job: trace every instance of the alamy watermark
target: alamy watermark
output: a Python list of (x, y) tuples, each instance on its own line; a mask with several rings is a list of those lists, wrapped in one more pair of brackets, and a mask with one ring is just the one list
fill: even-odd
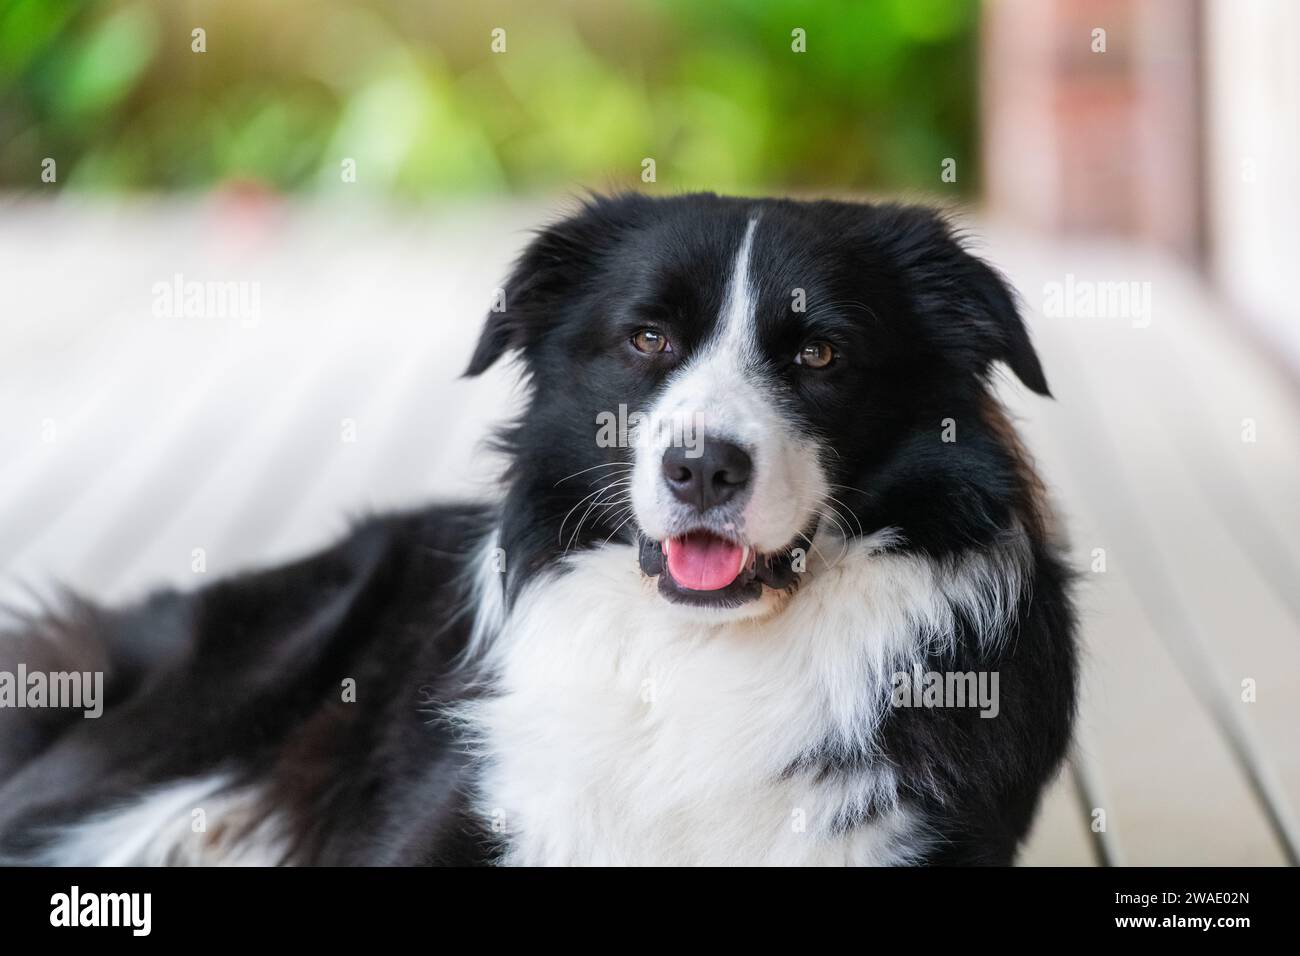
[(981, 718), (995, 718), (999, 712), (999, 671), (939, 672), (923, 672), (918, 669), (912, 672), (895, 672), (892, 676), (891, 705), (897, 708), (979, 708)]
[(261, 318), (261, 286), (259, 282), (241, 281), (208, 281), (188, 280), (180, 273), (176, 273), (170, 282), (156, 282), (152, 287), (152, 314), (158, 318), (202, 318), (237, 319), (244, 328), (257, 327)]
[(25, 663), (20, 663), (16, 672), (0, 670), (0, 708), (63, 708), (82, 709), (86, 718), (99, 718), (103, 711), (103, 672), (60, 671), (56, 672), (28, 671)]
[(72, 885), (67, 893), (56, 893), (50, 897), (51, 910), (49, 920), (51, 927), (116, 927), (129, 928), (135, 937), (148, 936), (151, 931), (152, 894), (148, 892), (82, 892), (78, 885)]
[(596, 443), (600, 448), (621, 447), (684, 447), (688, 458), (698, 458), (703, 454), (704, 426), (702, 413), (672, 415), (661, 419), (655, 424), (647, 413), (636, 411), (629, 412), (626, 404), (619, 404), (617, 411), (604, 411), (597, 413), (595, 421), (598, 427)]
[(1093, 318), (1130, 320), (1133, 328), (1148, 328), (1151, 323), (1151, 283), (1147, 281), (1098, 281), (1079, 279), (1072, 273), (1067, 273), (1064, 280), (1047, 282), (1044, 286), (1043, 311), (1048, 318)]

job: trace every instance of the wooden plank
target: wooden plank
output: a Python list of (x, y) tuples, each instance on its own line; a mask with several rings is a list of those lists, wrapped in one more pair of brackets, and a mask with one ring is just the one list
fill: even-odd
[(1032, 830), (1017, 860), (1017, 866), (1092, 866), (1098, 862), (1092, 839), (1081, 812), (1073, 770), (1067, 766), (1045, 794)]
[[(1108, 547), (1109, 565), (1100, 600), (1084, 621), (1090, 658), (1083, 719), (1096, 725), (1099, 753), (1115, 788), (1117, 815), (1132, 862), (1280, 862), (1284, 856), (1268, 806), (1261, 805), (1246, 775), (1254, 759), (1221, 733), (1228, 658), (1246, 646), (1266, 656), (1282, 626), (1257, 577), (1246, 572), (1228, 532), (1214, 521), (1212, 508), (1190, 486), (1178, 450), (1168, 441), (1172, 430), (1152, 410), (1159, 402), (1153, 390), (1173, 388), (1158, 369), (1167, 356), (1162, 337), (1169, 331), (1157, 323), (1143, 330), (1117, 320), (1053, 321), (1040, 318), (1035, 325), (1061, 404), (1030, 431), (1082, 532), (1075, 539), (1081, 565), (1087, 568), (1092, 546)], [(1098, 277), (1157, 275), (1172, 315), (1196, 306), (1176, 298), (1179, 276), (1160, 264), (1075, 249), (1064, 261), (1087, 262)], [(1201, 615), (1244, 589), (1258, 597), (1245, 621), (1250, 637), (1202, 628)], [(1046, 256), (1025, 250), (1019, 273), (1022, 288), (1044, 288)], [(1143, 724), (1158, 730), (1154, 739), (1141, 732)], [(1276, 663), (1288, 666), (1293, 659), (1284, 653)], [(1197, 334), (1183, 324), (1180, 335)], [(1155, 764), (1133, 760), (1139, 753)], [(1127, 819), (1143, 822), (1130, 830)]]

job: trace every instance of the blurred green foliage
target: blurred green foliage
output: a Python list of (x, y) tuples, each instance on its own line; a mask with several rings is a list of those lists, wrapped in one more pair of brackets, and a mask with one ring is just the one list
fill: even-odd
[[(59, 187), (105, 190), (197, 190), (230, 183), (280, 190), (338, 190), (343, 160), (356, 160), (356, 189), (400, 196), (639, 184), (643, 157), (655, 158), (659, 189), (968, 189), (976, 182), (976, 0), (664, 0), (385, 2), (362, 0), (0, 0), (0, 186), (39, 189), (42, 159), (57, 160)], [(959, 184), (940, 187), (940, 163), (948, 156), (958, 161)], [(806, 30), (806, 53), (792, 51), (794, 29)], [(205, 30), (206, 52), (192, 51), (193, 29)], [(505, 29), (505, 52), (492, 51), (493, 29)]]

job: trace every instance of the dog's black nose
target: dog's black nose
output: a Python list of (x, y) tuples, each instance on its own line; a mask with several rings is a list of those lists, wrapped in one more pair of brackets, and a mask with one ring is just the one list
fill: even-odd
[(705, 439), (700, 454), (691, 457), (689, 448), (682, 446), (671, 447), (665, 452), (662, 462), (662, 473), (668, 486), (679, 501), (693, 505), (700, 511), (725, 503), (735, 497), (747, 487), (752, 473), (753, 463), (749, 454), (742, 448), (730, 442)]

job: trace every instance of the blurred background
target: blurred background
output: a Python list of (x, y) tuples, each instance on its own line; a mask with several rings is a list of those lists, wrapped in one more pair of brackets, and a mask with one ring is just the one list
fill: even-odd
[(948, 206), (1018, 289), (1057, 401), (1043, 403), (1007, 380), (1002, 389), (1059, 501), (1080, 577), (1087, 668), (1076, 755), (1049, 796), (1023, 860), (1028, 864), (1296, 864), (1300, 770), (1300, 329), (1287, 260), (1300, 245), (1300, 186), (1290, 167), (1300, 148), (1300, 5), (1283, 0), (709, 0), (407, 2), (370, 0), (0, 0), (0, 600), (21, 609), (53, 600), (62, 585), (114, 602), (297, 555), (341, 533), (351, 515), (449, 496), (491, 494), (496, 467), (479, 443), (520, 396), (510, 368), (460, 382), (481, 316), (531, 227), (562, 213), (584, 189), (909, 199)]
[[(948, 0), (887, 0), (877, 3), (774, 2), (664, 0), (460, 3), (323, 0), (86, 3), (70, 0), (10, 0), (1, 28), (0, 77), (6, 84), (0, 173), (8, 186), (31, 187), (31, 170), (55, 150), (65, 158), (68, 189), (203, 191), (218, 186), (327, 194), (340, 192), (340, 156), (357, 160), (359, 192), (390, 199), (549, 191), (574, 185), (629, 185), (640, 181), (639, 158), (656, 154), (660, 179), (674, 188), (736, 191), (815, 186), (842, 189), (924, 187), (932, 183), (931, 156), (975, 156), (978, 7)], [(814, 36), (813, 55), (792, 59), (792, 23)], [(191, 30), (205, 29), (208, 55), (194, 54)]]

